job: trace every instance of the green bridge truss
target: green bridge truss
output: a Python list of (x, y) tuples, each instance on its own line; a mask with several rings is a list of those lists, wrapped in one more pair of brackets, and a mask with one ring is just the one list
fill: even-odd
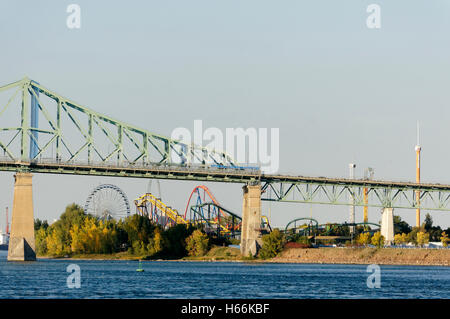
[[(0, 93), (7, 91), (12, 93), (6, 103), (0, 106), (0, 119), (9, 108), (14, 108), (19, 116), (14, 126), (0, 128), (1, 132), (12, 132), (11, 140), (5, 141), (0, 141), (0, 146), (8, 160), (26, 162), (39, 161), (46, 157), (55, 162), (70, 164), (75, 163), (98, 164), (116, 166), (123, 166), (153, 164), (179, 164), (185, 162), (206, 164), (234, 165), (230, 156), (223, 152), (187, 144), (133, 126), (96, 112), (51, 91), (34, 81), (26, 79), (0, 87)], [(34, 126), (30, 123), (32, 99), (36, 101), (39, 124)], [(30, 153), (30, 144), (37, 144), (37, 150), (35, 154)], [(17, 138), (19, 147), (12, 148)], [(49, 156), (49, 147), (53, 147), (53, 153)]]
[[(450, 185), (400, 182), (321, 178), (285, 176), (271, 176), (267, 178), (262, 177), (262, 201), (269, 201), (336, 205), (347, 205), (362, 206), (384, 208), (395, 208), (414, 209), (419, 208), (429, 210), (446, 211), (450, 211)], [(367, 203), (364, 199), (364, 189), (367, 193)], [(352, 198), (352, 204), (349, 202)], [(419, 191), (420, 196), (417, 197)]]
[(216, 150), (185, 143), (148, 131), (101, 114), (64, 97), (27, 78), (0, 88), (0, 150), (4, 151), (0, 159), (0, 170), (75, 174), (166, 178), (204, 180), (227, 180), (238, 182), (251, 179), (258, 175), (259, 171), (245, 171), (239, 170), (231, 157), (221, 150)]

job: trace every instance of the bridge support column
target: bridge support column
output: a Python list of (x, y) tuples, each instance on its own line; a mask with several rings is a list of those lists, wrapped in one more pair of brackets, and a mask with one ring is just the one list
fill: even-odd
[(384, 236), (386, 245), (392, 245), (394, 240), (394, 236), (393, 215), (393, 208), (384, 208), (382, 213), (381, 228), (381, 235)]
[(262, 244), (261, 235), (261, 184), (255, 185), (245, 185), (243, 188), (243, 208), (242, 217), (241, 240), (241, 251), (242, 255), (246, 256), (250, 255), (255, 256)]
[(14, 176), (15, 180), (14, 191), (14, 195), (12, 215), (11, 230), (8, 253), (8, 261), (32, 261), (36, 260), (35, 247), (34, 224), (34, 220), (32, 194), (32, 173), (16, 173)]

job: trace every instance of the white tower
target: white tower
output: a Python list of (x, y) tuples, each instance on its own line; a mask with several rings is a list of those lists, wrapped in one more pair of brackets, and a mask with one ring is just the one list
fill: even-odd
[[(420, 184), (420, 158), (421, 148), (419, 138), (419, 122), (417, 122), (417, 145), (415, 146), (416, 158), (416, 183)], [(416, 226), (420, 228), (420, 191), (416, 191), (416, 200), (417, 204), (416, 215)]]

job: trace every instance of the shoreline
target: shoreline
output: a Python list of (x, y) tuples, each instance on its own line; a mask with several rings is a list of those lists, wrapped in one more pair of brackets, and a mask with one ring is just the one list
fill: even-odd
[(446, 267), (450, 266), (450, 249), (435, 249), (417, 248), (413, 249), (391, 248), (321, 248), (309, 248), (303, 249), (295, 248), (291, 248), (285, 250), (277, 256), (271, 260), (271, 262), (286, 263), (304, 263), (327, 264), (361, 264), (366, 265), (370, 264), (389, 265), (422, 266), (442, 266)]
[(382, 265), (409, 266), (437, 266), (450, 267), (450, 249), (422, 249), (382, 248), (380, 249), (374, 248), (289, 248), (283, 251), (277, 256), (273, 258), (265, 260), (261, 259), (241, 259), (236, 256), (232, 258), (209, 256), (197, 257), (188, 257), (177, 259), (146, 259), (143, 257), (128, 256), (115, 254), (113, 255), (103, 255), (97, 254), (91, 256), (87, 255), (68, 257), (38, 256), (37, 259), (85, 260), (96, 260), (107, 261), (112, 260), (135, 261), (141, 260), (151, 262), (226, 262), (249, 263), (321, 264), (363, 265), (376, 264)]

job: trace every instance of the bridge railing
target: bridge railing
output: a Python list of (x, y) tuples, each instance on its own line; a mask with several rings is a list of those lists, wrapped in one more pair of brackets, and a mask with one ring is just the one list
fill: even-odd
[(108, 162), (96, 161), (84, 161), (80, 160), (62, 161), (58, 161), (53, 158), (40, 158), (29, 161), (24, 161), (12, 159), (10, 157), (0, 156), (0, 164), (7, 164), (25, 166), (23, 167), (32, 166), (42, 166), (69, 167), (101, 168), (122, 169), (137, 169), (157, 171), (172, 171), (187, 172), (185, 173), (196, 171), (200, 172), (221, 173), (229, 173), (252, 176), (260, 174), (260, 170), (254, 169), (245, 169), (229, 167), (223, 168), (219, 168), (206, 165), (196, 164), (186, 164), (186, 165), (170, 163), (134, 163), (125, 161), (121, 161), (120, 165), (112, 161)]

